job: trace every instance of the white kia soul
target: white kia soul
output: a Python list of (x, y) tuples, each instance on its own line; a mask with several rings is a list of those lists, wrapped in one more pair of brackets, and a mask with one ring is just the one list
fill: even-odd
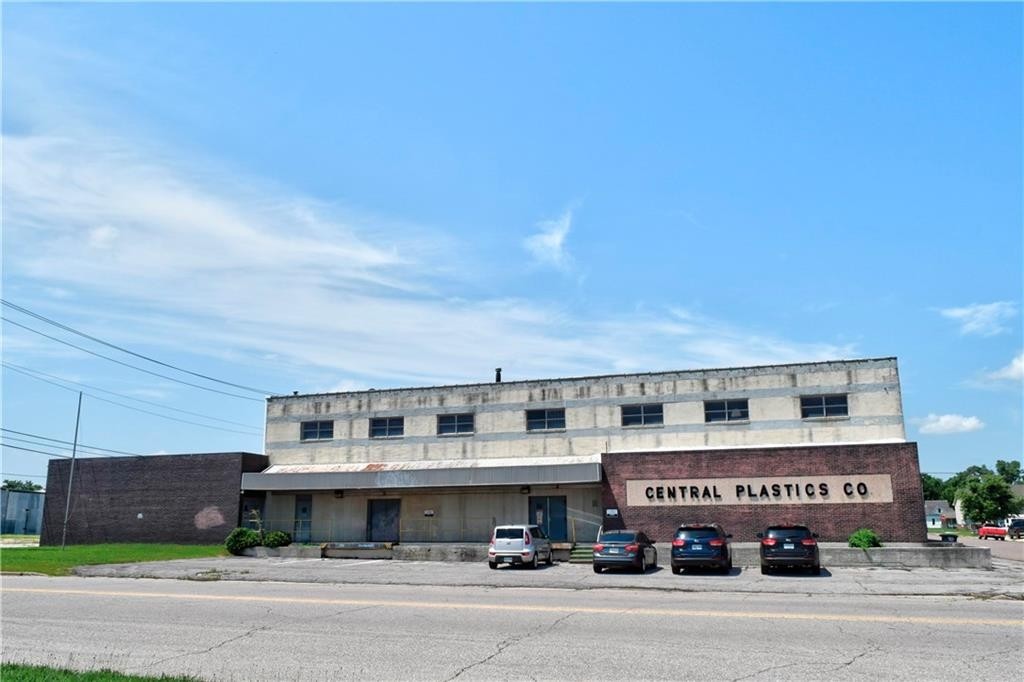
[(541, 560), (550, 566), (553, 562), (551, 543), (540, 527), (535, 525), (502, 525), (494, 528), (488, 551), (488, 562), (491, 569), (496, 569), (499, 564), (525, 565), (535, 569)]

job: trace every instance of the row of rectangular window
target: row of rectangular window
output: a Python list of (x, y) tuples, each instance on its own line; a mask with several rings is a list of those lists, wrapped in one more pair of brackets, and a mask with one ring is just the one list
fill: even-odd
[[(805, 396), (801, 396), (801, 418), (808, 419), (849, 416), (847, 394)], [(738, 422), (749, 421), (749, 404), (747, 398), (704, 402), (705, 423)], [(636, 426), (655, 426), (664, 424), (664, 405), (651, 403), (621, 406), (621, 425), (625, 427)], [(546, 408), (526, 411), (526, 431), (565, 430), (565, 408)], [(475, 432), (475, 418), (473, 413), (437, 415), (437, 435), (471, 434)], [(404, 436), (404, 417), (370, 418), (370, 438), (396, 438)], [(301, 422), (301, 440), (327, 440), (333, 438), (333, 420)]]

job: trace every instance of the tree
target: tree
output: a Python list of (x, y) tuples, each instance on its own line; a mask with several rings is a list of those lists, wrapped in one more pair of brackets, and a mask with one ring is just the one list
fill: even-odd
[(988, 475), (992, 475), (995, 473), (986, 466), (972, 465), (963, 471), (946, 480), (943, 489), (942, 499), (945, 499), (951, 506), (955, 505), (956, 500), (958, 497), (958, 490), (971, 480), (979, 480)]
[(936, 500), (943, 499), (943, 494), (944, 484), (942, 480), (926, 473), (922, 473), (921, 478), (922, 486), (925, 500)]
[(1024, 476), (1022, 474), (1020, 461), (1011, 461), (997, 460), (995, 465), (997, 474), (1005, 480), (1008, 485), (1024, 482)]
[(1001, 476), (994, 474), (989, 474), (979, 478), (969, 480), (957, 490), (964, 516), (974, 521), (996, 521), (1021, 512), (1024, 508), (1024, 499), (1014, 495), (1008, 483)]
[(2, 489), (14, 492), (35, 492), (44, 489), (41, 485), (29, 481), (13, 480), (4, 479), (2, 483)]

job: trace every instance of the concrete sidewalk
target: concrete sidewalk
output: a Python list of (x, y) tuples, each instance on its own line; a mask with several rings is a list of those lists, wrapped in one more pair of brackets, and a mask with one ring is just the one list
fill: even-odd
[(995, 559), (992, 570), (962, 569), (823, 568), (819, 577), (798, 573), (761, 576), (758, 569), (736, 568), (727, 576), (706, 572), (673, 575), (663, 564), (644, 575), (625, 572), (595, 574), (590, 564), (561, 563), (533, 570), (504, 567), (492, 571), (485, 563), (418, 561), (225, 557), (218, 558), (80, 567), (73, 572), (78, 576), (214, 580), (261, 581), (333, 584), (355, 584), (554, 588), (581, 590), (615, 588), (679, 591), (753, 593), (790, 593), (808, 596), (830, 594), (861, 595), (962, 595), (992, 598), (1024, 599), (1024, 564)]

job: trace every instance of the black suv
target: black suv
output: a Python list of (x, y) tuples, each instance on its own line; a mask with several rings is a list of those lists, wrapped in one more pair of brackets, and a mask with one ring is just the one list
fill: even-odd
[(1019, 518), (1017, 519), (1011, 519), (1007, 528), (1007, 536), (1012, 539), (1024, 537), (1024, 518)]
[(808, 527), (799, 525), (777, 525), (768, 527), (765, 532), (756, 534), (760, 541), (760, 562), (762, 574), (768, 574), (777, 567), (802, 567), (815, 576), (820, 573), (819, 551), (817, 541), (817, 534), (811, 532)]
[(730, 534), (726, 533), (719, 524), (691, 524), (678, 527), (673, 537), (671, 553), (671, 571), (678, 576), (683, 569), (696, 567), (715, 568), (725, 574), (730, 572), (732, 565)]

